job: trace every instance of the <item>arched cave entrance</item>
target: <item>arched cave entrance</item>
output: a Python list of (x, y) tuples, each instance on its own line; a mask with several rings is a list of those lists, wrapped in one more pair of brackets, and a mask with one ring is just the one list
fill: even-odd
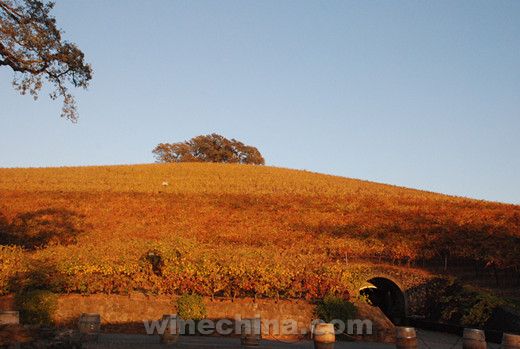
[(365, 286), (360, 289), (360, 294), (367, 297), (373, 305), (379, 307), (388, 318), (396, 325), (403, 324), (406, 317), (406, 302), (404, 293), (397, 284), (388, 278), (380, 277), (376, 277), (368, 280), (369, 285)]

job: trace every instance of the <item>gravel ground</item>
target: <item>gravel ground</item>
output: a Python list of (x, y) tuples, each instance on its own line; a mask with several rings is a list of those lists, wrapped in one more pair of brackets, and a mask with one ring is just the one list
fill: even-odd
[[(130, 349), (145, 348), (202, 348), (241, 348), (239, 338), (213, 337), (181, 336), (178, 342), (174, 345), (169, 345), (161, 344), (158, 336), (134, 335), (112, 334), (101, 334), (97, 343), (90, 343), (84, 346), (84, 348), (91, 349), (100, 349), (111, 348), (118, 349), (126, 348)], [(462, 339), (454, 335), (418, 330), (419, 344), (419, 349), (462, 349)], [(395, 345), (390, 344), (359, 342), (336, 342), (335, 349), (386, 349), (395, 348)], [(310, 341), (301, 341), (294, 343), (286, 343), (279, 341), (268, 341), (266, 340), (261, 343), (260, 348), (271, 348), (275, 349), (292, 348), (313, 348), (313, 343)], [(487, 347), (493, 349), (497, 349), (501, 346), (497, 344), (492, 344)]]

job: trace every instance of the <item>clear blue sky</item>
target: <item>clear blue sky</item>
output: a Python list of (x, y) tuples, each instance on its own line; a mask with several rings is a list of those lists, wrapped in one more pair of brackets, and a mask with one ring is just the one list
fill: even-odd
[(259, 147), (269, 165), (309, 170), (489, 200), (520, 203), (520, 1), (233, 1), (58, 1), (54, 12), (68, 39), (80, 45), (96, 72), (89, 91), (77, 93), (81, 121), (75, 125), (59, 117), (61, 104), (43, 96), (35, 103), (29, 96), (20, 96), (10, 87), (11, 71), (4, 67), (0, 71), (0, 167), (144, 163), (154, 161), (150, 150), (159, 142), (184, 140), (196, 135), (217, 132)]

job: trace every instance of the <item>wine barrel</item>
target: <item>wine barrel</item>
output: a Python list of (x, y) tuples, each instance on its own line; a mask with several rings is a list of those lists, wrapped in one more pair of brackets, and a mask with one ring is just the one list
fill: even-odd
[(0, 325), (17, 325), (20, 323), (19, 318), (19, 312), (17, 311), (0, 311)]
[(177, 314), (164, 314), (161, 321), (167, 321), (168, 323), (164, 331), (161, 335), (161, 342), (165, 344), (172, 344), (178, 341), (180, 329), (179, 328), (179, 324), (177, 320)]
[(484, 331), (477, 329), (473, 329), (465, 328), (463, 332), (463, 349), (486, 349), (487, 347)]
[(335, 341), (335, 333), (334, 324), (330, 323), (319, 323), (314, 326), (313, 334), (314, 342), (314, 349), (333, 349)]
[(100, 315), (96, 313), (84, 313), (80, 315), (79, 324), (79, 330), (82, 340), (87, 341), (97, 341), (100, 331), (100, 324), (101, 322)]
[(241, 344), (246, 347), (251, 346), (259, 346), (261, 338), (261, 318), (246, 318), (241, 320)]
[(415, 328), (411, 327), (396, 327), (396, 349), (417, 349), (418, 345), (416, 333)]
[(520, 335), (518, 335), (505, 333), (503, 334), (502, 343), (502, 349), (520, 349)]

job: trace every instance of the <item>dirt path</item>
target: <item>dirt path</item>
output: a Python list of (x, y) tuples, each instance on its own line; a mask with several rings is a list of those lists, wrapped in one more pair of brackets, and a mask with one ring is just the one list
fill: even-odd
[[(211, 337), (187, 336), (181, 336), (176, 346), (169, 346), (161, 344), (158, 336), (134, 335), (112, 334), (102, 334), (99, 339), (98, 343), (90, 343), (84, 346), (84, 348), (91, 349), (103, 349), (107, 348), (121, 349), (126, 348), (130, 349), (147, 348), (190, 348), (241, 348), (239, 338)], [(419, 349), (462, 349), (462, 339), (454, 335), (418, 330), (419, 344)], [(395, 345), (391, 344), (356, 342), (337, 342), (334, 349), (388, 349), (395, 348)], [(286, 343), (275, 341), (262, 341), (260, 348), (271, 348), (276, 349), (295, 348), (310, 349), (314, 347), (312, 341), (302, 341), (295, 343)], [(497, 349), (501, 346), (497, 344), (488, 344), (488, 348), (493, 349)]]

